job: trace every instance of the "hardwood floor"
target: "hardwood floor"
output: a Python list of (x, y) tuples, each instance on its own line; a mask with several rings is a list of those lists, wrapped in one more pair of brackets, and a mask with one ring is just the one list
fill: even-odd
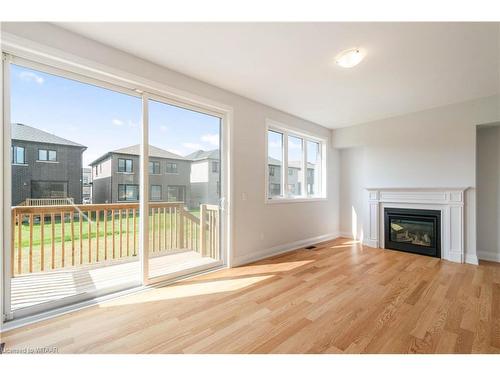
[(61, 353), (500, 353), (500, 264), (484, 263), (478, 266), (452, 263), (429, 257), (364, 247), (345, 238), (318, 245), (316, 250), (300, 250), (245, 266), (216, 272), (172, 285), (121, 298), (93, 307), (2, 334), (7, 349), (54, 347)]

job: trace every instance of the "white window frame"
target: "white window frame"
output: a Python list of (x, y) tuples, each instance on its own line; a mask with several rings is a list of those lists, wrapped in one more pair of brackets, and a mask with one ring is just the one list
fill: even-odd
[[(326, 167), (328, 139), (314, 135), (298, 129), (285, 125), (273, 120), (266, 119), (265, 144), (265, 204), (323, 201), (327, 199), (327, 188), (326, 184), (327, 178), (327, 169)], [(282, 174), (281, 172), (282, 195), (278, 196), (270, 196), (269, 193), (268, 136), (269, 131), (276, 132), (282, 134), (283, 139), (282, 156)], [(303, 146), (302, 153), (302, 169), (303, 183), (301, 195), (291, 195), (287, 194), (288, 186), (288, 136), (296, 137), (302, 139)], [(315, 195), (309, 195), (307, 187), (307, 141), (319, 143), (320, 161), (321, 159), (318, 185), (319, 187), (319, 194)]]

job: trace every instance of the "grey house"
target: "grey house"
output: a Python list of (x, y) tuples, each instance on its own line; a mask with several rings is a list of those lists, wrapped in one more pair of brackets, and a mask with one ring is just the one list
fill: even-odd
[[(140, 158), (140, 145), (135, 145), (109, 152), (94, 161), (90, 165), (92, 169), (92, 203), (100, 203), (134, 202), (139, 200)], [(190, 196), (190, 161), (181, 156), (154, 146), (149, 145), (149, 169), (150, 175), (149, 180), (150, 190), (149, 195), (150, 201), (176, 201), (189, 202)]]
[(20, 205), (28, 198), (73, 198), (75, 203), (82, 203), (82, 153), (87, 149), (84, 145), (65, 139), (33, 127), (22, 124), (14, 123), (11, 128), (12, 147), (11, 151), (12, 173), (12, 205)]
[[(282, 162), (274, 158), (270, 157), (268, 159), (268, 196), (275, 196), (280, 195), (282, 166)], [(302, 194), (302, 185), (299, 179), (299, 173), (302, 167), (296, 162), (290, 162), (288, 169), (288, 193), (296, 195)], [(307, 170), (307, 194), (314, 194), (315, 168), (313, 163), (308, 163)]]
[(186, 156), (186, 159), (191, 159), (191, 173), (190, 177), (191, 191), (191, 197), (190, 204), (192, 207), (196, 207), (203, 203), (212, 204), (219, 204), (219, 199), (221, 194), (220, 175), (220, 153), (218, 149), (207, 151), (199, 150)]

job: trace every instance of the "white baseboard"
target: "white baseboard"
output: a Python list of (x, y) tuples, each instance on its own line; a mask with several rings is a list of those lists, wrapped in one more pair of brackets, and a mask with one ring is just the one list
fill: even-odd
[(479, 264), (478, 257), (474, 254), (467, 254), (465, 258), (465, 263), (470, 264), (477, 265)]
[(339, 233), (332, 233), (293, 242), (259, 251), (246, 255), (241, 256), (233, 258), (232, 266), (239, 266), (284, 253), (290, 252), (303, 247), (312, 245), (321, 242), (335, 239), (339, 237)]
[(500, 262), (500, 252), (484, 251), (477, 250), (477, 258), (478, 258), (481, 260), (497, 262)]
[(339, 232), (339, 237), (347, 238), (349, 239), (353, 239), (353, 234), (349, 232)]
[(363, 245), (369, 247), (375, 248), (379, 248), (378, 241), (374, 240), (365, 239), (364, 241), (363, 239)]

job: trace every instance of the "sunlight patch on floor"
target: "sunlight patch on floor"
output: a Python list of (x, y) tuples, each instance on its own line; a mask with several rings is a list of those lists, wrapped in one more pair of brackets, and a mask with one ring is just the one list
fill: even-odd
[(237, 275), (252, 275), (265, 273), (282, 272), (287, 272), (306, 265), (314, 261), (312, 260), (303, 260), (305, 261), (300, 261), (282, 262), (273, 264), (253, 265), (245, 266), (235, 269)]
[(221, 293), (230, 292), (245, 288), (275, 276), (276, 275), (267, 275), (263, 276), (258, 276), (225, 280), (219, 280), (189, 284), (174, 285), (160, 288), (139, 294), (110, 301), (100, 304), (101, 307), (112, 307), (168, 300)]

